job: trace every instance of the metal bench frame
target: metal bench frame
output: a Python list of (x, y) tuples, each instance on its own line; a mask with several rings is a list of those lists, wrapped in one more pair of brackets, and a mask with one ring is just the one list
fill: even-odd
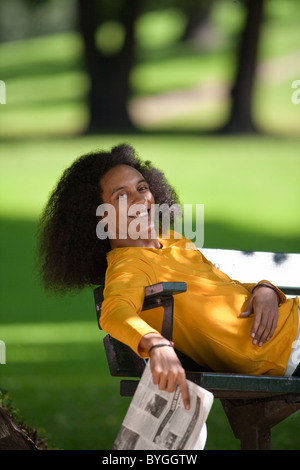
[[(234, 434), (241, 441), (241, 450), (267, 450), (271, 448), (271, 428), (292, 414), (300, 408), (300, 378), (294, 377), (249, 376), (238, 374), (226, 374), (200, 369), (199, 365), (178, 351), (176, 351), (186, 372), (187, 379), (212, 392), (215, 398), (220, 399)], [(110, 372), (112, 376), (127, 378), (120, 381), (120, 396), (133, 396), (138, 384), (137, 378), (141, 376), (146, 362), (138, 356), (127, 346), (108, 335), (103, 340)], [(153, 309), (161, 306), (164, 310), (162, 333), (168, 339), (172, 340), (173, 308), (174, 296), (186, 291), (186, 286), (185, 282), (175, 283), (166, 282), (146, 287), (143, 310)], [(103, 287), (100, 286), (94, 290), (94, 295), (98, 325), (101, 313), (101, 306), (103, 299)], [(283, 286), (279, 287), (288, 295), (300, 294), (300, 287), (294, 286)], [(300, 255), (292, 255), (297, 257), (297, 263)]]

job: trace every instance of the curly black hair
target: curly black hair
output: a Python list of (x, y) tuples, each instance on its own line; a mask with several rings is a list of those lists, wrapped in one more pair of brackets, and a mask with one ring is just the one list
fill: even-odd
[(98, 220), (96, 213), (97, 206), (103, 203), (99, 181), (107, 171), (119, 164), (126, 164), (138, 170), (146, 180), (154, 197), (156, 204), (168, 204), (170, 207), (179, 201), (176, 192), (168, 183), (163, 173), (152, 165), (150, 161), (142, 161), (136, 154), (135, 150), (127, 144), (122, 144), (112, 148), (110, 152), (106, 151), (97, 151), (81, 156), (68, 168), (64, 172), (50, 196), (40, 220), (38, 232), (38, 247), (37, 252), (39, 269), (44, 286), (47, 290), (62, 294), (88, 286), (103, 284), (107, 266), (106, 259), (106, 254), (110, 249), (109, 239), (101, 240), (96, 236), (96, 227)]

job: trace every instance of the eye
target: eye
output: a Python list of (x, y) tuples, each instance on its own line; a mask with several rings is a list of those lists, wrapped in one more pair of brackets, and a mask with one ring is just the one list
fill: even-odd
[(118, 195), (118, 199), (122, 198), (126, 198), (127, 196), (127, 192), (123, 192)]
[(149, 187), (146, 185), (142, 186), (139, 188), (139, 191), (145, 191), (149, 190)]

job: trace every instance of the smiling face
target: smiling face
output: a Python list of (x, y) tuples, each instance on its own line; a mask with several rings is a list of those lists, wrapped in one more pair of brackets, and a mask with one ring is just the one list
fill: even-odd
[[(132, 167), (122, 164), (112, 168), (101, 178), (99, 183), (102, 190), (102, 199), (104, 204), (109, 204), (114, 207), (116, 216), (116, 239), (110, 238), (111, 247), (131, 246), (150, 247), (160, 248), (160, 245), (155, 235), (153, 237), (153, 224), (151, 220), (151, 208), (155, 203), (154, 198), (147, 183), (142, 174)], [(138, 232), (143, 236), (136, 239), (131, 235), (133, 226), (136, 234)]]

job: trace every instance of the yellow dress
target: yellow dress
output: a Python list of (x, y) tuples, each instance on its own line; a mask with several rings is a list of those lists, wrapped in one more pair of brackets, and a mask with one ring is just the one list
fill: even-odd
[[(100, 322), (101, 328), (115, 338), (128, 345), (137, 353), (140, 340), (145, 334), (160, 331), (162, 323), (162, 308), (145, 311), (141, 311), (143, 303), (145, 286), (162, 282), (186, 282), (188, 291), (174, 296), (174, 315), (173, 338), (176, 348), (203, 366), (219, 372), (229, 372), (256, 375), (283, 375), (287, 364), (298, 329), (298, 298), (289, 299), (279, 290), (281, 301), (278, 324), (273, 337), (261, 347), (252, 344), (251, 331), (253, 316), (246, 318), (239, 318), (240, 313), (244, 311), (255, 283), (247, 284), (232, 280), (208, 261), (198, 249), (186, 249), (186, 239), (176, 239), (173, 235), (172, 239), (159, 239), (163, 247), (159, 249), (134, 247), (116, 248), (107, 254), (108, 267), (106, 274), (104, 294)], [(141, 355), (147, 357), (146, 351)]]

